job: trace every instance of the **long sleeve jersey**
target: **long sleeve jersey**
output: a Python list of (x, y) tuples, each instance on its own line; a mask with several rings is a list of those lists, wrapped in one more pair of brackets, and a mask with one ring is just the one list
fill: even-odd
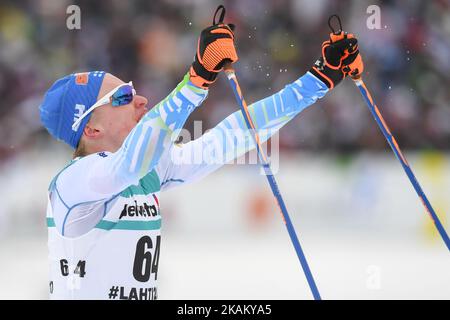
[[(174, 142), (188, 117), (206, 98), (208, 92), (193, 85), (187, 75), (170, 95), (145, 114), (129, 134), (116, 152), (101, 152), (74, 159), (52, 180), (49, 189), (49, 202), (47, 208), (47, 223), (49, 234), (51, 297), (60, 299), (77, 298), (108, 299), (138, 297), (149, 299), (156, 299), (157, 264), (159, 260), (159, 253), (161, 218), (159, 203), (159, 193), (164, 190), (198, 180), (256, 147), (241, 111), (234, 112), (201, 137), (184, 144), (178, 144)], [(254, 103), (249, 106), (250, 115), (263, 143), (300, 112), (326, 94), (328, 88), (324, 84), (309, 72), (278, 92)]]

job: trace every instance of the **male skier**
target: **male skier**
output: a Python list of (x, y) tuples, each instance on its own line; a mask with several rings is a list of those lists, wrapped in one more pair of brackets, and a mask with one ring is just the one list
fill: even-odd
[[(100, 71), (71, 74), (56, 81), (47, 92), (40, 107), (41, 121), (52, 136), (67, 143), (75, 150), (74, 157), (67, 166), (56, 175), (49, 186), (47, 216), (50, 269), (50, 299), (156, 299), (158, 267), (161, 240), (160, 192), (202, 178), (226, 163), (255, 148), (241, 111), (233, 113), (200, 138), (184, 144), (173, 143), (178, 133), (192, 111), (206, 99), (209, 88), (226, 63), (238, 61), (234, 43), (233, 28), (225, 24), (217, 24), (203, 30), (199, 38), (197, 52), (189, 71), (168, 97), (149, 110), (146, 98), (136, 94), (131, 82), (126, 83), (111, 74)], [(351, 72), (362, 73), (363, 65), (354, 36), (343, 32), (323, 43), (321, 56), (307, 73), (278, 92), (249, 106), (250, 114), (263, 142), (304, 109), (323, 96)]]

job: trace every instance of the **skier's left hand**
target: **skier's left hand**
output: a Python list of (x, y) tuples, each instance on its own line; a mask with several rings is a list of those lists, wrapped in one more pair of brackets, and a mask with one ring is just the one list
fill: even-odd
[[(338, 34), (330, 33), (330, 40), (323, 43), (323, 47), (325, 45), (328, 49), (335, 45), (335, 49), (340, 56), (340, 68), (343, 72), (344, 76), (359, 77), (362, 73), (364, 69), (364, 65), (359, 49), (357, 40), (353, 34), (349, 34), (342, 31)], [(346, 47), (346, 43), (348, 43), (348, 48)]]
[(322, 43), (322, 55), (315, 63), (315, 64), (310, 71), (312, 73), (325, 83), (330, 89), (334, 88), (344, 78), (349, 75), (353, 77), (359, 76), (363, 70), (363, 62), (358, 49), (358, 42), (354, 35), (342, 31), (338, 34), (330, 33), (330, 39)]

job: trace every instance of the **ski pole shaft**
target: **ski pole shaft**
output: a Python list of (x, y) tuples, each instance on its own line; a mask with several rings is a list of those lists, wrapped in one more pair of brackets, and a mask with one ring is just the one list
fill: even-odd
[(291, 240), (294, 247), (312, 293), (315, 300), (321, 300), (321, 297), (315, 282), (307, 261), (290, 218), (276, 181), (271, 170), (267, 157), (261, 146), (260, 139), (250, 115), (249, 111), (240, 87), (234, 70), (231, 66), (231, 64), (227, 64), (224, 68), (227, 77), (234, 93), (237, 101), (249, 130), (253, 132), (252, 137), (256, 145), (257, 153), (272, 191), (276, 200), (280, 210)]
[(369, 109), (394, 153), (401, 164), (427, 212), (432, 220), (449, 251), (450, 251), (450, 240), (440, 220), (422, 189), (411, 168), (405, 157), (401, 151), (397, 142), (387, 125), (374, 101), (361, 77), (352, 79), (360, 91)]

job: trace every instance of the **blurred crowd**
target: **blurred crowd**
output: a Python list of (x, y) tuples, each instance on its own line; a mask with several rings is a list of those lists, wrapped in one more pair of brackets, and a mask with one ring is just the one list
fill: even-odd
[[(55, 80), (69, 73), (93, 70), (106, 70), (126, 81), (132, 80), (138, 92), (148, 98), (153, 105), (165, 97), (182, 78), (193, 60), (199, 34), (202, 29), (212, 23), (212, 16), (218, 4), (225, 4), (227, 11), (226, 21), (236, 24), (236, 41), (240, 59), (236, 67), (247, 102), (256, 101), (278, 91), (308, 70), (319, 55), (321, 43), (327, 38), (329, 31), (327, 21), (330, 14), (340, 14), (344, 29), (357, 34), (366, 68), (365, 75), (366, 82), (392, 131), (404, 149), (426, 148), (431, 149), (448, 149), (450, 145), (450, 4), (447, 0), (417, 1), (249, 0), (240, 1), (174, 0), (99, 1), (1, 0), (0, 8), (0, 161), (38, 143), (55, 143), (40, 124), (38, 109), (44, 93)], [(388, 148), (358, 91), (349, 80), (295, 119), (280, 133), (280, 145), (285, 150), (300, 150), (349, 152), (364, 149)], [(187, 129), (192, 129), (194, 120), (201, 120), (203, 130), (211, 128), (227, 115), (237, 109), (232, 92), (223, 77), (215, 83), (206, 102), (191, 117), (187, 124)], [(81, 8), (81, 30), (69, 30), (66, 25), (66, 9), (73, 3)], [(367, 13), (368, 6), (376, 4), (381, 8), (381, 24), (378, 29), (369, 29), (366, 22), (372, 13)]]

